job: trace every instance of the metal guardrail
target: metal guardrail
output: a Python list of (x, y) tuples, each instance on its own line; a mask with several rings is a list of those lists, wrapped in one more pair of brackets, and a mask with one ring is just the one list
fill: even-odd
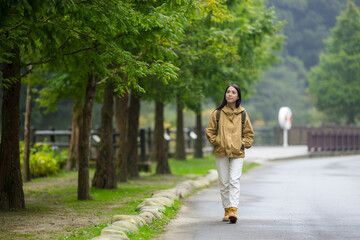
[(342, 151), (340, 152), (349, 151), (356, 151), (360, 150), (360, 132), (336, 131), (312, 130), (308, 130), (308, 151)]

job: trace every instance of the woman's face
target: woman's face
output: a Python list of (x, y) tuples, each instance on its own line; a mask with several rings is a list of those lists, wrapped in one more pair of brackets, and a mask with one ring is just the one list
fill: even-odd
[(230, 88), (229, 86), (226, 92), (226, 100), (228, 104), (231, 104), (236, 102), (239, 98), (238, 93), (236, 89), (234, 87), (230, 86)]

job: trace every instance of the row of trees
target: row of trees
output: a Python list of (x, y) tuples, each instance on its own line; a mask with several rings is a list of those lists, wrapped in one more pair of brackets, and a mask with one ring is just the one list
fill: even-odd
[[(239, 84), (243, 90), (244, 96), (248, 95), (247, 90), (259, 76), (260, 71), (271, 65), (275, 60), (274, 52), (280, 49), (282, 38), (277, 32), (281, 27), (274, 17), (273, 10), (267, 10), (261, 0), (252, 1), (236, 0), (229, 1), (197, 0), (141, 1), (134, 0), (124, 1), (115, 0), (99, 1), (52, 0), (48, 1), (29, 0), (25, 1), (4, 1), (0, 7), (0, 56), (3, 92), (2, 109), (2, 125), (0, 155), (0, 209), (25, 208), (19, 157), (19, 94), (22, 81), (28, 85), (29, 99), (32, 85), (41, 85), (40, 98), (36, 100), (43, 106), (54, 107), (60, 99), (69, 99), (73, 101), (72, 135), (67, 169), (78, 168), (78, 200), (92, 199), (89, 192), (89, 144), (94, 101), (102, 98), (101, 121), (101, 140), (94, 178), (91, 185), (101, 188), (117, 188), (117, 180), (125, 181), (130, 177), (138, 177), (137, 152), (137, 138), (140, 106), (141, 100), (151, 100), (156, 102), (154, 138), (152, 157), (157, 163), (156, 173), (161, 174), (171, 173), (164, 149), (163, 107), (166, 102), (176, 102), (178, 109), (178, 137), (176, 155), (178, 159), (185, 159), (182, 135), (182, 110), (186, 107), (196, 112), (199, 136), (201, 132), (201, 104), (205, 97), (221, 98), (225, 86), (232, 81)], [(118, 139), (119, 146), (115, 159), (112, 144), (113, 119), (115, 115), (117, 131), (121, 134)], [(29, 180), (28, 170), (24, 169), (24, 179)], [(25, 134), (30, 130), (25, 122)]]
[[(310, 69), (318, 65), (321, 54), (327, 55), (329, 39), (334, 37), (330, 30), (341, 23), (337, 18), (341, 13), (343, 17), (354, 19), (349, 24), (341, 27), (344, 34), (339, 35), (336, 45), (340, 49), (342, 45), (357, 41), (355, 28), (351, 27), (357, 20), (348, 14), (347, 6), (349, 1), (337, 0), (268, 0), (268, 5), (276, 7), (276, 13), (279, 19), (286, 21), (284, 32), (286, 39), (279, 64), (264, 74), (260, 82), (254, 85), (255, 95), (247, 100), (244, 104), (256, 125), (276, 126), (279, 108), (285, 105), (292, 109), (294, 116), (294, 125), (342, 124), (358, 122), (360, 116), (355, 111), (357, 107), (350, 107), (348, 99), (357, 99), (356, 94), (349, 96), (351, 92), (341, 93), (337, 89), (331, 90), (332, 83), (328, 84), (324, 81), (315, 83)], [(336, 77), (343, 87), (347, 70), (343, 70), (342, 74), (336, 74), (345, 78)], [(334, 72), (335, 68), (331, 67), (331, 72), (328, 68), (325, 72), (333, 75), (323, 79), (334, 79)], [(355, 89), (356, 77), (351, 81), (349, 88)], [(354, 5), (360, 6), (360, 0), (352, 0)], [(336, 57), (331, 55), (340, 62), (344, 60), (341, 56)], [(356, 48), (352, 48), (353, 54), (356, 55)], [(319, 89), (314, 91), (315, 86)], [(350, 27), (354, 30), (349, 31)], [(351, 117), (350, 114), (356, 117)]]

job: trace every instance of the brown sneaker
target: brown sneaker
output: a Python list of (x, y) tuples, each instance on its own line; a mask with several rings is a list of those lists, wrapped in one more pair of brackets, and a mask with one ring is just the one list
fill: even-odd
[(235, 207), (231, 207), (230, 210), (229, 219), (231, 224), (232, 223), (236, 223), (237, 219), (237, 208)]
[(221, 221), (229, 221), (230, 208), (225, 208), (224, 211), (225, 209), (225, 214), (223, 220)]

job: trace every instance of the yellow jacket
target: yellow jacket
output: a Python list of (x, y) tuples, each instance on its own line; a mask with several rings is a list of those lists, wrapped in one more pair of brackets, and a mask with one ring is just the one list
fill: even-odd
[(218, 130), (218, 135), (216, 135), (217, 122), (216, 121), (216, 109), (211, 115), (210, 120), (207, 126), (206, 131), (206, 135), (209, 141), (214, 147), (214, 156), (226, 156), (236, 158), (245, 158), (245, 153), (244, 148), (250, 148), (254, 140), (254, 132), (249, 117), (246, 112), (246, 117), (244, 125), (244, 132), (242, 135), (242, 122), (241, 120), (242, 112), (246, 110), (240, 106), (234, 109), (229, 107), (226, 104), (221, 110), (220, 114)]

